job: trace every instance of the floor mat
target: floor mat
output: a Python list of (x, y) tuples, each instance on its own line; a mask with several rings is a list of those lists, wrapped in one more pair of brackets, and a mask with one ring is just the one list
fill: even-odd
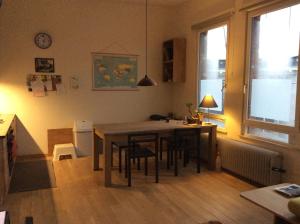
[(56, 187), (55, 174), (54, 175), (53, 165), (51, 160), (41, 160), (37, 161), (20, 162), (16, 163), (14, 168), (10, 185), (9, 193), (13, 193), (27, 191), (31, 191), (41, 189), (51, 188)]

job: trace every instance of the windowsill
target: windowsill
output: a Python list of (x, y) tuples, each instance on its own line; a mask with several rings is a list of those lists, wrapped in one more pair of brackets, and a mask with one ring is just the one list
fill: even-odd
[(225, 128), (217, 127), (217, 133), (226, 134), (227, 134), (227, 129)]
[(286, 143), (275, 141), (274, 141), (267, 139), (258, 137), (251, 135), (240, 135), (239, 137), (242, 139), (250, 141), (255, 143), (262, 144), (265, 146), (274, 146), (283, 148), (288, 149), (293, 149), (300, 150), (300, 146), (297, 146)]

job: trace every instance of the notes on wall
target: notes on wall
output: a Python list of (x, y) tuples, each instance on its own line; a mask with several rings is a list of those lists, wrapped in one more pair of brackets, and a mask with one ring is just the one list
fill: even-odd
[(28, 91), (33, 92), (33, 95), (39, 97), (46, 96), (46, 93), (50, 91), (56, 91), (61, 94), (63, 88), (61, 75), (37, 74), (28, 74), (27, 77), (27, 82)]
[(70, 84), (70, 88), (72, 89), (76, 89), (74, 90), (79, 89), (79, 77), (75, 75), (71, 76), (69, 78)]

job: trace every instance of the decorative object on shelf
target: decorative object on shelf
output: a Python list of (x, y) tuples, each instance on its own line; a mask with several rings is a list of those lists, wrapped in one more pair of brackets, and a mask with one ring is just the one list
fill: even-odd
[(146, 26), (145, 24), (146, 31), (145, 35), (146, 37), (145, 42), (145, 46), (146, 54), (145, 52), (146, 57), (146, 61), (145, 62), (146, 72), (144, 78), (139, 81), (137, 85), (138, 86), (157, 86), (157, 83), (148, 76), (148, 0), (146, 0), (146, 8), (145, 6), (146, 11), (145, 15), (146, 19)]
[(36, 46), (42, 49), (46, 49), (50, 47), (52, 44), (52, 39), (50, 35), (46, 33), (41, 32), (37, 34), (36, 34), (34, 38), (34, 43), (35, 41)]
[(93, 86), (93, 90), (137, 90), (136, 86), (137, 78), (137, 55), (121, 54), (92, 53), (93, 69), (93, 80), (92, 82)]
[(191, 117), (193, 117), (193, 114), (192, 109), (193, 103), (186, 103), (186, 107), (188, 108), (188, 111)]
[[(209, 121), (210, 116), (209, 115), (209, 108), (214, 108), (218, 107), (217, 103), (215, 101), (213, 96), (208, 94), (209, 95), (205, 95), (202, 100), (200, 104), (199, 103), (199, 107), (206, 108), (207, 108), (208, 114), (208, 121)], [(210, 122), (208, 122), (206, 122), (208, 123)]]
[(54, 58), (35, 58), (35, 72), (48, 73), (53, 73), (55, 72), (54, 63)]
[(203, 113), (200, 111), (196, 109), (195, 108), (194, 113), (192, 107), (193, 107), (193, 103), (186, 103), (186, 106), (188, 109), (189, 116), (186, 117), (187, 123), (190, 124), (194, 124), (196, 123), (201, 125), (203, 120)]

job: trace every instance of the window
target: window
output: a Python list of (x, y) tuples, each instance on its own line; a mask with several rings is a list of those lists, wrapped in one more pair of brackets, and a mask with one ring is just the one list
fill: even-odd
[(226, 69), (227, 47), (227, 25), (223, 25), (215, 28), (206, 30), (200, 33), (199, 42), (200, 40), (199, 49), (199, 81), (198, 102), (200, 103), (204, 96), (209, 94), (213, 96), (218, 106), (219, 107), (210, 109), (210, 112), (214, 114), (224, 114), (224, 95), (225, 81)]
[(280, 142), (287, 143), (288, 143), (289, 137), (288, 139), (288, 134), (277, 132), (269, 130), (258, 128), (252, 127), (248, 127), (247, 133), (250, 135), (253, 135), (260, 138), (268, 139)]
[(246, 108), (246, 132), (261, 137), (283, 142), (288, 142), (287, 137), (289, 132), (296, 128), (296, 98), (298, 90), (298, 86), (297, 82), (298, 74), (299, 40), (300, 28), (300, 4), (269, 12), (257, 14), (253, 13), (249, 18), (250, 30), (250, 44), (247, 71), (248, 69), (248, 90)]

